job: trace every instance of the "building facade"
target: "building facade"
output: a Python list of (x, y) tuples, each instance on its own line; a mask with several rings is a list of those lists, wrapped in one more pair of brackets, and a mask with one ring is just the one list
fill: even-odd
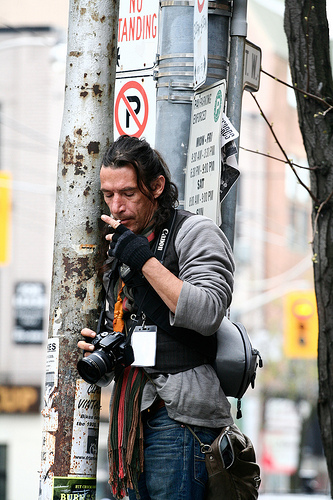
[(6, 237), (9, 248), (8, 257), (0, 268), (0, 459), (2, 469), (0, 479), (0, 497), (6, 499), (23, 498), (36, 498), (38, 490), (38, 472), (40, 468), (41, 428), (41, 417), (40, 413), (44, 373), (53, 250), (54, 218), (58, 146), (63, 102), (64, 74), (63, 56), (66, 38), (62, 32), (46, 26), (0, 26), (0, 63), (2, 68), (0, 82), (0, 158), (1, 172), (9, 173), (11, 180), (10, 231)]
[[(11, 227), (9, 259), (0, 266), (0, 497), (6, 500), (37, 498), (41, 457), (42, 419), (40, 413), (43, 395), (52, 265), (57, 162), (65, 83), (65, 44), (68, 2), (41, 1), (39, 10), (34, 9), (34, 2), (28, 0), (23, 11), (18, 1), (0, 7), (0, 65), (0, 170), (9, 173), (12, 180)], [(290, 291), (313, 289), (311, 252), (310, 199), (286, 164), (273, 158), (283, 157), (251, 94), (244, 92), (240, 139), (238, 197), (235, 249), (237, 267), (235, 289), (230, 317), (244, 323), (255, 345), (264, 357), (265, 369), (259, 372), (257, 387), (244, 398), (242, 427), (255, 443), (264, 479), (263, 488), (280, 491), (290, 489), (292, 475), (300, 466), (294, 456), (287, 458), (282, 455), (277, 442), (280, 431), (270, 419), (272, 408), (281, 411), (289, 408), (298, 441), (292, 441), (290, 436), (284, 436), (284, 442), (298, 450), (304, 419), (312, 410), (304, 404), (288, 406), (287, 400), (313, 402), (316, 396), (315, 359), (287, 358), (284, 351), (284, 298)], [(248, 12), (248, 39), (262, 48), (262, 67), (267, 73), (284, 81), (289, 82), (286, 42), (282, 25), (283, 1), (268, 2), (250, 0)], [(255, 96), (289, 157), (298, 165), (307, 166), (291, 90), (262, 73), (260, 90)], [(98, 476), (100, 480), (98, 499), (107, 496), (106, 450), (108, 402), (110, 390), (103, 392)], [(316, 472), (321, 490), (325, 489), (323, 458), (318, 455)], [(307, 456), (300, 468), (313, 468), (313, 456)], [(307, 171), (302, 170), (301, 177), (308, 184)], [(281, 461), (288, 461), (289, 469), (281, 467)], [(304, 383), (295, 382), (299, 375)], [(275, 451), (270, 457), (266, 449)]]

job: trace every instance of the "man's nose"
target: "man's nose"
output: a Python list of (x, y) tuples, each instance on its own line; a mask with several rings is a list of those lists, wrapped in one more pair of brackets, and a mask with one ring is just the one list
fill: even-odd
[(115, 196), (113, 196), (110, 208), (112, 214), (116, 214), (122, 212), (124, 209), (124, 205), (123, 198), (120, 196), (116, 194), (113, 195)]

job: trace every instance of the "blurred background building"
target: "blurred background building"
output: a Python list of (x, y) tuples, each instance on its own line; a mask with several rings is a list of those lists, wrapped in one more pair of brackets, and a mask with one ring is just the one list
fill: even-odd
[(64, 93), (67, 18), (68, 2), (58, 2), (56, 9), (52, 2), (38, 2), (38, 10), (34, 1), (22, 2), (2, 2), (0, 9), (0, 174), (8, 173), (12, 181), (9, 234), (0, 236), (3, 245), (5, 239), (8, 244), (8, 254), (0, 269), (0, 497), (5, 500), (17, 498), (38, 498), (38, 473), (41, 461), (41, 399), (44, 385), (45, 357), (52, 264), (57, 159)]
[[(316, 356), (317, 352), (317, 317), (313, 287), (312, 255), (311, 246), (312, 234), (310, 214), (311, 206), (310, 196), (298, 180), (289, 165), (284, 162), (284, 156), (251, 95), (244, 92), (241, 129), (239, 166), (241, 171), (237, 213), (235, 251), (237, 265), (235, 291), (231, 310), (232, 316), (246, 325), (254, 344), (264, 356), (264, 370), (258, 372), (258, 385), (256, 391), (247, 393), (244, 404), (244, 413), (247, 417), (243, 428), (254, 438), (262, 469), (263, 491), (287, 491), (291, 489), (315, 489), (323, 491), (327, 488), (327, 478), (316, 414), (317, 382)], [(248, 20), (248, 39), (262, 48), (262, 68), (260, 89), (255, 96), (268, 122), (272, 127), (288, 158), (298, 165), (296, 169), (301, 181), (309, 187), (309, 176), (306, 157), (298, 124), (295, 96), (292, 89), (279, 83), (265, 73), (290, 84), (287, 47), (283, 26), (284, 2), (249, 1)]]
[[(0, 188), (11, 178), (10, 232), (0, 235), (1, 240), (9, 243), (8, 252), (0, 268), (0, 498), (4, 500), (37, 498), (41, 451), (42, 423), (40, 411), (43, 394), (52, 263), (57, 160), (64, 94), (68, 0), (38, 2), (27, 0), (23, 3), (17, 0), (0, 6)], [(239, 164), (241, 172), (236, 228), (235, 253), (237, 265), (235, 291), (231, 313), (232, 318), (245, 324), (253, 342), (264, 358), (264, 369), (259, 372), (256, 389), (248, 392), (243, 401), (243, 420), (237, 424), (254, 440), (263, 478), (263, 491), (287, 491), (294, 489), (327, 491), (328, 483), (315, 410), (317, 391), (316, 349), (312, 344), (317, 332), (307, 329), (307, 319), (312, 316), (313, 292), (310, 210), (310, 197), (285, 162), (273, 159), (283, 157), (252, 96), (244, 92)], [(262, 48), (262, 67), (264, 71), (289, 83), (286, 39), (283, 30), (283, 0), (248, 0), (248, 39)], [(299, 129), (293, 91), (262, 73), (260, 89), (255, 95), (286, 153), (297, 165), (306, 166), (306, 158)], [(104, 390), (102, 400), (98, 476), (99, 482), (98, 499), (108, 496), (106, 456), (109, 390)], [(301, 179), (309, 186), (307, 169), (298, 169)]]

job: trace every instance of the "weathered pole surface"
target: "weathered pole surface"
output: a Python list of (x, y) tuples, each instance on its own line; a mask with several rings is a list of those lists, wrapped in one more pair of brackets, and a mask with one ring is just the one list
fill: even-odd
[[(79, 354), (77, 345), (82, 327), (96, 325), (100, 289), (96, 280), (96, 250), (99, 240), (99, 223), (101, 212), (99, 185), (99, 170), (102, 156), (113, 137), (113, 114), (114, 88), (117, 54), (117, 40), (119, 0), (70, 0), (66, 78), (64, 111), (59, 148), (54, 253), (44, 405), (42, 457), (39, 498), (45, 500), (59, 497), (65, 487), (72, 494), (79, 485), (82, 498), (92, 498), (97, 459), (97, 439), (99, 420), (99, 393), (96, 386), (90, 386), (78, 378), (76, 366)], [(62, 478), (71, 477), (76, 486), (64, 485)], [(89, 484), (75, 479), (83, 476), (93, 479)]]

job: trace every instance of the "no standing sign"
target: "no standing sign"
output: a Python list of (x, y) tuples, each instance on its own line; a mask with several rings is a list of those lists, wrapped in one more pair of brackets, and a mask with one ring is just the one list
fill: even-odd
[(118, 36), (118, 59), (115, 92), (114, 125), (114, 138), (124, 134), (137, 137), (145, 137), (150, 144), (154, 147), (155, 137), (156, 113), (156, 86), (152, 76), (157, 52), (158, 32), (159, 0), (122, 0), (120, 4)]

